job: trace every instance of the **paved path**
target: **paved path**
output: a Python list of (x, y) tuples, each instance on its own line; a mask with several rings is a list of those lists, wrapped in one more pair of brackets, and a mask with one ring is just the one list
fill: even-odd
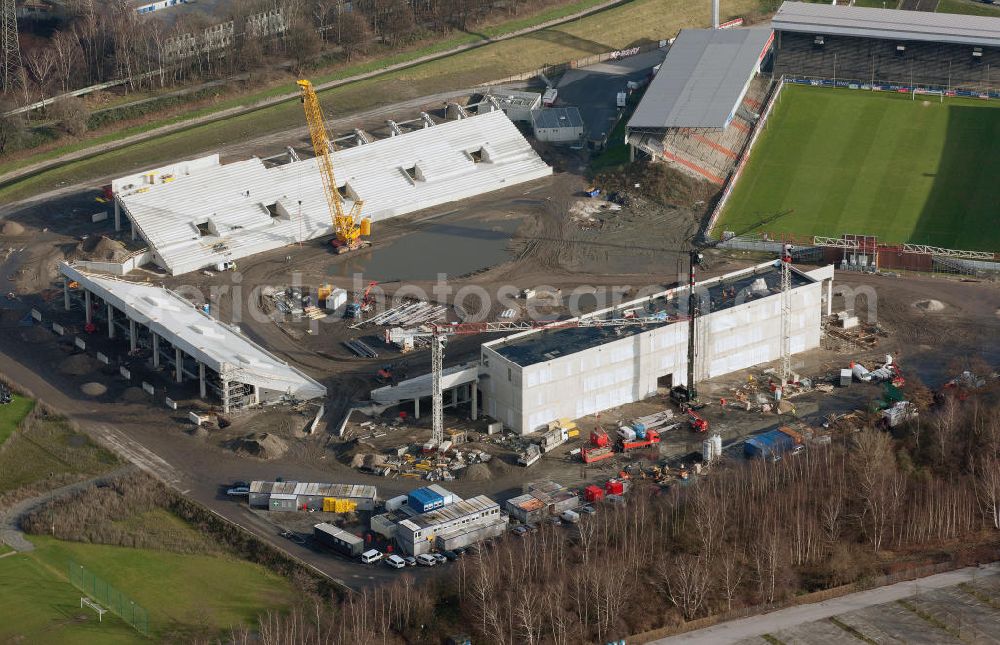
[(34, 550), (34, 546), (20, 529), (19, 521), (26, 513), (51, 500), (83, 489), (99, 481), (111, 479), (134, 470), (136, 466), (128, 464), (110, 472), (93, 477), (86, 480), (63, 486), (21, 501), (0, 513), (0, 541), (6, 544), (18, 552), (26, 552)]
[(657, 645), (717, 645), (733, 643), (750, 638), (880, 604), (892, 602), (931, 590), (971, 581), (978, 576), (1000, 573), (1000, 562), (978, 567), (970, 567), (848, 595), (817, 603), (793, 607), (758, 616), (727, 622), (707, 628), (650, 642)]

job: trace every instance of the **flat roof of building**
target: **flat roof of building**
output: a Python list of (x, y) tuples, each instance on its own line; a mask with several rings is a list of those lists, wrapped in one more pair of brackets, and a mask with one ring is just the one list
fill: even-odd
[(480, 495), (468, 499), (459, 501), (441, 508), (415, 515), (399, 523), (404, 526), (414, 531), (442, 524), (484, 511), (493, 508), (499, 508), (498, 503), (485, 495)]
[(552, 128), (570, 127), (574, 128), (583, 127), (583, 122), (581, 114), (578, 108), (574, 106), (560, 107), (536, 109), (531, 111), (532, 122), (534, 128)]
[(742, 100), (749, 81), (770, 44), (773, 34), (771, 28), (745, 28), (741, 29), (683, 29), (670, 48), (665, 59), (628, 123), (629, 130), (659, 130), (671, 128), (724, 128)]
[[(666, 314), (666, 322), (616, 327), (572, 327), (561, 329), (522, 332), (513, 336), (486, 343), (482, 345), (518, 365), (524, 367), (574, 354), (613, 341), (674, 323), (686, 316), (688, 287), (679, 287), (664, 292), (644, 302), (645, 311), (636, 313), (638, 317)], [(705, 289), (708, 309), (701, 315), (722, 311), (753, 300), (778, 294), (780, 290), (780, 270), (771, 262), (725, 276), (697, 283), (696, 290)], [(793, 269), (791, 273), (793, 289), (816, 282)], [(760, 279), (767, 288), (757, 292), (751, 287)], [(618, 312), (635, 308), (627, 304), (618, 308)], [(602, 315), (599, 317), (622, 317), (620, 312), (612, 316)]]
[(501, 88), (491, 88), (486, 95), (494, 97), (502, 104), (512, 105), (524, 107), (531, 107), (539, 103), (542, 97), (542, 93), (513, 90), (505, 90)]
[(193, 303), (164, 287), (131, 282), (110, 277), (85, 273), (63, 262), (60, 268), (63, 274), (134, 320), (148, 327), (171, 345), (204, 364), (224, 379), (257, 386), (262, 389), (279, 392), (301, 399), (311, 399), (326, 396), (326, 388), (303, 372), (276, 357), (232, 327), (198, 309)]
[(360, 537), (336, 526), (325, 522), (314, 525), (314, 529), (351, 544), (363, 544), (364, 540)]
[(372, 485), (290, 482), (251, 481), (250, 492), (256, 494), (288, 495), (299, 496), (318, 496), (342, 498), (357, 498), (376, 499), (376, 487)]
[[(111, 182), (119, 202), (152, 252), (156, 263), (176, 275), (332, 234), (331, 214), (315, 158), (269, 167), (257, 158), (221, 165), (218, 154), (124, 176)], [(550, 175), (553, 170), (537, 155), (515, 125), (502, 112), (494, 111), (432, 126), (335, 152), (333, 160), (339, 185), (348, 195), (344, 208), (349, 209), (357, 198), (365, 201), (363, 215), (375, 222)]]
[(1000, 18), (957, 14), (833, 5), (785, 1), (772, 19), (773, 30), (820, 35), (837, 35), (903, 41), (925, 41), (1000, 47)]

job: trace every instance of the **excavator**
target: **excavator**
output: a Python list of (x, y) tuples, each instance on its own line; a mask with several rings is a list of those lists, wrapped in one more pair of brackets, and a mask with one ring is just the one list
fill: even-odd
[(318, 97), (311, 82), (305, 79), (296, 81), (301, 93), (301, 98), (309, 128), (311, 140), (322, 180), (335, 234), (331, 243), (338, 254), (349, 252), (370, 244), (371, 242), (361, 239), (370, 236), (371, 231), (371, 223), (369, 219), (360, 217), (364, 201), (355, 197), (349, 211), (345, 210), (344, 203), (347, 186), (340, 187), (335, 177), (331, 153), (331, 147)]

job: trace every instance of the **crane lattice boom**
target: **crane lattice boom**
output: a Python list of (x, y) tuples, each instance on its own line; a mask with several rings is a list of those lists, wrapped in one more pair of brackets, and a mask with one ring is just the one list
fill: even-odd
[(301, 91), (302, 100), (309, 128), (311, 140), (319, 169), (336, 236), (335, 243), (339, 250), (351, 250), (359, 246), (361, 236), (368, 234), (366, 221), (362, 221), (360, 217), (363, 201), (359, 199), (354, 201), (350, 211), (345, 212), (343, 205), (343, 198), (339, 192), (330, 151), (330, 144), (321, 107), (316, 93), (311, 82), (307, 80), (299, 80), (297, 83)]

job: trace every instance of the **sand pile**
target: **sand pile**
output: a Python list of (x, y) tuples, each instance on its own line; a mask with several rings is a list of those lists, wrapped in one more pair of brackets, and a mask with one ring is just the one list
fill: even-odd
[(120, 398), (124, 401), (134, 403), (148, 402), (149, 397), (145, 391), (138, 387), (129, 387), (123, 391)]
[(239, 455), (253, 457), (264, 460), (276, 459), (284, 455), (288, 449), (287, 443), (275, 435), (267, 433), (255, 433), (229, 441), (228, 447)]
[(88, 396), (101, 396), (107, 391), (107, 387), (101, 383), (93, 382), (89, 382), (81, 385), (81, 391)]
[(0, 231), (5, 236), (16, 236), (24, 234), (25, 231), (24, 226), (16, 222), (11, 222), (9, 221), (4, 223)]
[(59, 368), (61, 373), (68, 375), (81, 376), (97, 370), (101, 363), (94, 358), (84, 354), (74, 354), (63, 361)]
[(489, 467), (494, 476), (502, 476), (510, 472), (511, 466), (498, 457), (495, 457), (489, 461)]
[(928, 311), (934, 312), (943, 310), (946, 306), (940, 301), (932, 299), (923, 300), (913, 303), (914, 307)]
[(118, 262), (124, 260), (130, 253), (121, 242), (116, 241), (104, 236), (86, 239), (77, 246), (78, 251), (81, 256), (92, 260), (101, 261), (109, 261)]
[(471, 481), (486, 481), (492, 479), (492, 474), (488, 465), (481, 463), (476, 463), (464, 468), (461, 474), (461, 479)]
[(379, 454), (366, 454), (360, 453), (354, 455), (351, 461), (351, 466), (355, 468), (368, 467), (376, 467), (384, 465), (386, 461), (386, 456)]

